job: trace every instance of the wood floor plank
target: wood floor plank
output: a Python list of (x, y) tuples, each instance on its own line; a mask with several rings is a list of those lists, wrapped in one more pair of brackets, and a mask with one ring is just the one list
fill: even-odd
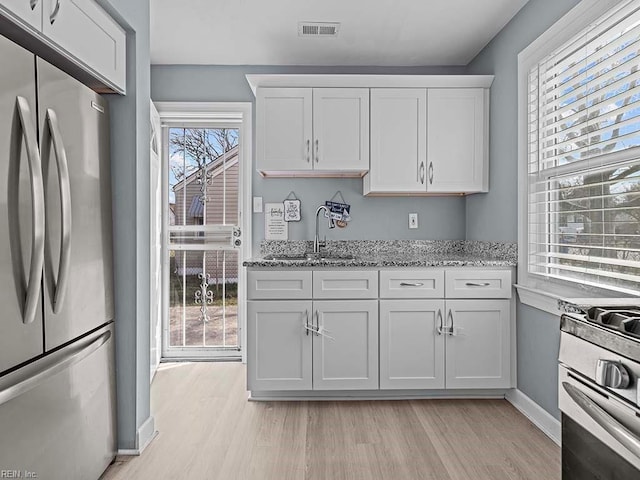
[(245, 366), (239, 363), (195, 363), (162, 364), (152, 385), (152, 409), (159, 434), (140, 457), (119, 457), (103, 476), (102, 480), (392, 480), (400, 479), (417, 480), (552, 480), (560, 478), (560, 449), (505, 400), (433, 400), (387, 401), (252, 402), (247, 399)]

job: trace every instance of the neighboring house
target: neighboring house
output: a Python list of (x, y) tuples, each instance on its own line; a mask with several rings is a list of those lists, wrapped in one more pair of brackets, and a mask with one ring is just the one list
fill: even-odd
[[(204, 167), (193, 172), (173, 187), (175, 198), (173, 213), (175, 225), (238, 225), (238, 208), (239, 166), (238, 147), (236, 146)], [(226, 263), (224, 274), (227, 282), (236, 282), (238, 269), (237, 252), (225, 252), (225, 262), (223, 262), (223, 251), (207, 251), (205, 268), (211, 279), (210, 283), (221, 283), (223, 279), (223, 264)], [(176, 274), (197, 275), (203, 271), (203, 251), (189, 251), (187, 252), (176, 252)], [(203, 181), (206, 181), (206, 189), (203, 189)], [(186, 255), (186, 266), (184, 259), (183, 255)], [(206, 195), (206, 202), (202, 199)]]

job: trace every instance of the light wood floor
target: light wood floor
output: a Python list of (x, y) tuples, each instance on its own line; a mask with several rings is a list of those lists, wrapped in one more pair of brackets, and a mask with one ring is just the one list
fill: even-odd
[(560, 449), (505, 400), (448, 400), (317, 402), (248, 402), (245, 387), (245, 367), (239, 363), (199, 363), (162, 364), (152, 386), (152, 409), (159, 434), (140, 457), (122, 457), (104, 473), (103, 480), (160, 480), (305, 479), (332, 480), (349, 479), (412, 480), (417, 479), (450, 480), (515, 479), (551, 480), (560, 478)]

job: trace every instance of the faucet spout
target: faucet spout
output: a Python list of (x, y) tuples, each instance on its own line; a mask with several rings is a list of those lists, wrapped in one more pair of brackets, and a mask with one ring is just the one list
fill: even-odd
[(313, 253), (316, 254), (320, 253), (320, 248), (326, 246), (326, 242), (321, 242), (319, 239), (319, 213), (324, 210), (329, 214), (329, 210), (326, 206), (322, 205), (317, 208), (315, 216), (315, 233), (313, 249)]

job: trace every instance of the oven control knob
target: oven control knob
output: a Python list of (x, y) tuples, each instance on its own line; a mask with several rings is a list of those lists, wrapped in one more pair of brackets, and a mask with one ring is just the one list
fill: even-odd
[(604, 387), (619, 389), (623, 389), (628, 387), (630, 383), (630, 378), (627, 369), (623, 366), (621, 362), (610, 360), (605, 360), (599, 359), (596, 366), (596, 370), (595, 379), (596, 383)]

